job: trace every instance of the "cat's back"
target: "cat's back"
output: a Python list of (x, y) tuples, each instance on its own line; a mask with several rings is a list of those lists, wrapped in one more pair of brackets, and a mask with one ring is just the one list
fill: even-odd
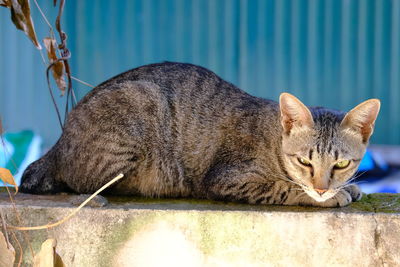
[(276, 106), (270, 101), (255, 97), (248, 94), (229, 82), (225, 81), (213, 72), (200, 66), (186, 63), (164, 62), (162, 63), (150, 64), (133, 69), (118, 75), (100, 84), (82, 99), (81, 106), (93, 102), (97, 99), (104, 98), (104, 95), (111, 97), (118, 95), (110, 92), (123, 88), (127, 91), (136, 90), (141, 87), (134, 84), (145, 82), (148, 85), (145, 91), (128, 93), (132, 96), (128, 99), (136, 109), (140, 109), (143, 101), (152, 100), (156, 106), (168, 106), (165, 112), (169, 113), (173, 119), (173, 125), (167, 125), (170, 127), (180, 128), (182, 134), (193, 128), (200, 129), (210, 132), (215, 132), (217, 125), (221, 126), (229, 121), (235, 120), (235, 115), (239, 121), (243, 113), (258, 113), (267, 106)]
[(249, 95), (232, 84), (222, 79), (213, 72), (200, 66), (186, 63), (164, 62), (162, 63), (150, 64), (127, 71), (112, 78), (98, 85), (92, 92), (88, 94), (86, 98), (89, 98), (101, 91), (106, 90), (111, 90), (120, 84), (129, 82), (142, 81), (154, 83), (162, 96), (166, 98), (169, 102), (178, 102), (195, 104), (196, 102), (200, 103), (204, 102), (213, 103), (223, 101), (229, 98), (233, 101), (238, 98), (243, 98), (250, 97)]
[[(164, 62), (162, 63), (158, 63), (146, 65), (136, 68), (130, 70), (120, 74), (98, 85), (99, 88), (104, 88), (111, 84), (124, 82), (127, 81), (136, 81), (140, 80), (149, 82), (153, 82), (164, 89), (170, 89), (176, 91), (178, 89), (187, 89), (196, 88), (204, 90), (207, 89), (213, 89), (212, 85), (224, 85), (235, 91), (242, 92), (242, 91), (233, 85), (223, 80), (213, 72), (200, 66), (187, 63)], [(182, 85), (187, 85), (184, 87), (180, 86)]]

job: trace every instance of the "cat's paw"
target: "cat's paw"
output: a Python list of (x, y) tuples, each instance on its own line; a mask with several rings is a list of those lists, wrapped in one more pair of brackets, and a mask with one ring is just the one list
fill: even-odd
[(360, 200), (362, 197), (362, 192), (358, 186), (354, 184), (351, 184), (347, 186), (343, 189), (346, 191), (351, 195), (353, 203), (355, 201), (356, 201)]
[(343, 207), (348, 205), (352, 202), (352, 198), (351, 194), (347, 191), (343, 189), (341, 189), (335, 196), (325, 201), (326, 202), (321, 202), (322, 205), (320, 206), (325, 207)]
[(362, 192), (361, 191), (357, 185), (352, 184), (347, 186), (342, 189), (333, 197), (323, 202), (318, 202), (314, 203), (314, 206), (327, 207), (343, 207), (348, 205), (352, 202), (360, 200), (362, 196)]
[(322, 202), (319, 202), (315, 200), (310, 197), (306, 197), (301, 200), (299, 204), (300, 205), (309, 206), (322, 207), (326, 208), (343, 207), (349, 205), (352, 201), (352, 197), (349, 192), (345, 191), (347, 190), (342, 189), (334, 196), (333, 197)]
[(331, 198), (326, 200), (327, 201), (320, 202), (307, 195), (303, 195), (298, 201), (297, 203), (292, 203), (295, 205), (308, 206), (323, 207), (328, 208), (339, 207), (343, 207), (349, 205), (352, 201), (352, 197), (349, 192), (343, 189), (341, 189), (336, 195)]

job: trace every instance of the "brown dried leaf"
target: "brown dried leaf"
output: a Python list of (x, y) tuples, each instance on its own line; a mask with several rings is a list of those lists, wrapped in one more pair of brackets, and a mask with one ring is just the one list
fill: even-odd
[(0, 0), (0, 6), (3, 6), (9, 8), (11, 7), (11, 3), (10, 0)]
[(51, 63), (57, 60), (56, 51), (56, 40), (53, 39), (49, 37), (47, 37), (43, 39), (44, 44), (47, 52), (48, 57)]
[(5, 267), (11, 267), (14, 265), (15, 257), (15, 251), (11, 244), (7, 243), (5, 238), (2, 232), (0, 232), (0, 266)]
[(0, 0), (1, 1), (6, 2), (6, 5), (10, 3), (12, 4), (9, 6), (11, 9), (11, 18), (17, 29), (24, 31), (25, 33), (31, 40), (38, 49), (41, 49), (41, 46), (38, 41), (36, 35), (34, 28), (33, 22), (30, 13), (30, 9), (29, 0)]
[(62, 61), (57, 61), (56, 49), (57, 45), (56, 40), (48, 37), (43, 40), (47, 53), (50, 63), (55, 63), (52, 67), (52, 73), (58, 87), (61, 91), (62, 95), (64, 95), (65, 90), (67, 86), (64, 75), (65, 73), (64, 62)]
[(54, 239), (47, 239), (41, 246), (41, 250), (35, 257), (33, 266), (36, 267), (65, 267), (61, 257), (57, 254), (56, 249), (57, 241)]
[(0, 180), (4, 182), (5, 184), (9, 184), (15, 186), (16, 193), (17, 191), (18, 193), (18, 188), (17, 184), (16, 184), (13, 176), (9, 170), (4, 168), (0, 168)]

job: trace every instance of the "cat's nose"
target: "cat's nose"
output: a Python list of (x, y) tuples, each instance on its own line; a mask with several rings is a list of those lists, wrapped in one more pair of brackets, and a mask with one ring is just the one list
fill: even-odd
[(314, 189), (318, 194), (322, 196), (326, 191), (327, 193), (327, 189), (322, 189), (314, 188)]

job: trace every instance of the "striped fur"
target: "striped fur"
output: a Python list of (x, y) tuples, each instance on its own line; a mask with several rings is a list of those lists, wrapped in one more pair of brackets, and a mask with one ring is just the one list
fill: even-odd
[[(23, 175), (21, 192), (45, 194), (69, 191), (80, 193), (92, 193), (119, 173), (125, 173), (123, 181), (109, 189), (109, 194), (140, 195), (154, 197), (191, 197), (259, 204), (310, 205), (321, 206), (343, 206), (360, 197), (360, 193), (356, 186), (344, 186), (354, 173), (359, 163), (354, 161), (347, 171), (332, 171), (332, 164), (341, 158), (360, 159), (365, 151), (366, 143), (354, 125), (349, 122), (343, 127), (344, 113), (318, 108), (303, 109), (303, 113), (293, 118), (287, 117), (283, 121), (283, 104), (251, 96), (206, 69), (194, 65), (175, 63), (160, 63), (141, 67), (119, 75), (101, 84), (84, 97), (68, 117), (63, 134), (53, 148), (40, 159), (29, 166)], [(329, 185), (334, 193), (323, 200), (312, 193), (316, 180), (328, 177), (329, 172)], [(313, 163), (312, 170), (298, 164), (298, 156), (308, 157)], [(297, 118), (308, 120), (295, 125)], [(287, 94), (289, 102), (295, 98)]]

